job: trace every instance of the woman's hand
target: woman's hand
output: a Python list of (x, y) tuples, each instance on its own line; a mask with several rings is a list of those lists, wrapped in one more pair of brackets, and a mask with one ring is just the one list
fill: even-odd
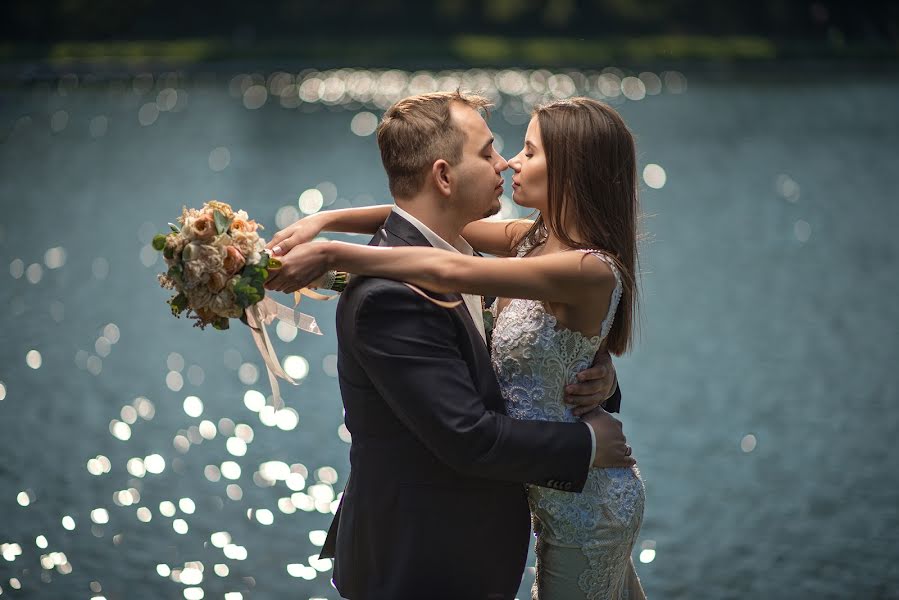
[(289, 293), (302, 289), (323, 276), (328, 270), (328, 248), (331, 242), (314, 242), (316, 243), (301, 244), (292, 248), (288, 253), (280, 257), (281, 267), (269, 270), (269, 276), (264, 284), (265, 288), (272, 291), (278, 291)]
[(324, 228), (317, 214), (299, 219), (292, 224), (277, 232), (273, 237), (266, 245), (266, 249), (270, 251), (273, 256), (282, 256), (287, 254), (294, 247), (311, 241), (319, 235)]

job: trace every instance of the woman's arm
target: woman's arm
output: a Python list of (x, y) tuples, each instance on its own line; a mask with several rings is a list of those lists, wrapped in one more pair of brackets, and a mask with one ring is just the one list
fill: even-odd
[[(392, 209), (391, 204), (368, 207), (341, 209), (322, 211), (300, 219), (276, 233), (266, 245), (266, 249), (273, 250), (276, 246), (280, 247), (280, 252), (274, 252), (275, 255), (285, 254), (298, 244), (309, 242), (323, 232), (374, 234), (389, 216)], [(532, 225), (531, 221), (519, 219), (498, 221), (482, 220), (473, 222), (466, 226), (462, 234), (475, 250), (498, 256), (515, 256), (517, 243)]]
[(280, 252), (272, 252), (276, 255), (287, 254), (294, 246), (311, 241), (323, 231), (345, 233), (374, 234), (388, 217), (392, 209), (392, 205), (380, 205), (376, 206), (322, 211), (298, 220), (292, 224), (277, 232), (266, 245), (266, 249), (273, 250), (276, 246), (280, 248)]
[(483, 219), (467, 224), (462, 232), (462, 236), (476, 251), (503, 257), (515, 256), (518, 243), (524, 236), (534, 223), (524, 219), (498, 220)]
[(275, 271), (266, 284), (268, 289), (290, 292), (299, 289), (331, 269), (408, 282), (436, 292), (458, 292), (500, 297), (523, 298), (574, 305), (598, 303), (609, 298), (615, 286), (614, 274), (603, 260), (586, 258), (585, 253), (572, 251), (527, 258), (488, 258), (471, 257), (439, 249), (418, 247), (412, 248), (377, 247), (337, 242), (325, 242), (300, 245), (281, 258), (282, 267)]

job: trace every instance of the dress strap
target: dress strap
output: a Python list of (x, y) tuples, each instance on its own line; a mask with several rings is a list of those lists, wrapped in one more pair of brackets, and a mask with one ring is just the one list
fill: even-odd
[(592, 255), (606, 263), (612, 271), (616, 281), (616, 285), (609, 303), (608, 311), (602, 323), (600, 336), (604, 341), (611, 329), (623, 290), (621, 275), (616, 263), (607, 253), (601, 250), (591, 249), (579, 249), (580, 252)]

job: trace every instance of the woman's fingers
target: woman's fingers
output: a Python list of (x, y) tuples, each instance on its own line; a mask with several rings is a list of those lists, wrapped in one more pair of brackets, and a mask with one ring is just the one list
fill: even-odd
[[(271, 240), (266, 245), (266, 249), (273, 249), (277, 246), (282, 247), (282, 253), (286, 253), (287, 249), (284, 249), (284, 243), (296, 234), (296, 227), (294, 224), (275, 233)], [(291, 246), (295, 245), (295, 241)]]
[(287, 254), (290, 250), (301, 242), (301, 235), (294, 233), (289, 236), (281, 240), (273, 246), (272, 251), (275, 256), (281, 256)]
[(282, 229), (275, 233), (273, 237), (265, 247), (270, 248), (278, 244), (287, 238), (292, 234), (293, 230), (293, 226), (289, 226), (286, 228)]

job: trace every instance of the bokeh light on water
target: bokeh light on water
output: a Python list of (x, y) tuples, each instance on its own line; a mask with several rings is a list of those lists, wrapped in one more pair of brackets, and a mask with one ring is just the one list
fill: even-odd
[[(406, 94), (461, 88), (479, 90), (497, 103), (489, 122), (506, 157), (518, 151), (532, 106), (582, 93), (617, 106), (637, 136), (645, 228), (652, 236), (644, 248), (644, 336), (635, 353), (617, 362), (625, 398), (623, 420), (647, 485), (647, 514), (633, 558), (651, 596), (685, 598), (696, 585), (711, 597), (775, 596), (785, 588), (822, 597), (868, 591), (871, 579), (899, 584), (889, 560), (894, 556), (897, 494), (889, 475), (899, 463), (896, 449), (873, 441), (895, 436), (897, 388), (886, 357), (899, 353), (895, 336), (883, 323), (896, 323), (896, 207), (887, 180), (864, 174), (892, 172), (899, 124), (888, 109), (898, 82), (839, 74), (786, 87), (733, 77), (726, 84), (672, 70), (590, 70), (502, 69), (431, 70), (351, 69), (225, 73), (143, 73), (118, 79), (71, 74), (0, 91), (0, 155), (3, 173), (0, 304), (4, 309), (0, 386), (0, 591), (46, 597), (165, 598), (338, 597), (329, 584), (332, 563), (317, 558), (349, 471), (348, 442), (337, 390), (333, 303), (303, 302), (327, 335), (315, 338), (282, 324), (269, 329), (286, 369), (301, 385), (284, 387), (286, 406), (276, 412), (267, 401), (267, 377), (246, 329), (198, 332), (170, 316), (154, 276), (162, 268), (150, 242), (181, 210), (212, 198), (229, 201), (264, 224), (266, 237), (303, 215), (388, 199), (373, 134), (382, 110)], [(504, 196), (501, 218), (525, 214)], [(519, 596), (525, 599), (534, 571), (528, 567)]]

